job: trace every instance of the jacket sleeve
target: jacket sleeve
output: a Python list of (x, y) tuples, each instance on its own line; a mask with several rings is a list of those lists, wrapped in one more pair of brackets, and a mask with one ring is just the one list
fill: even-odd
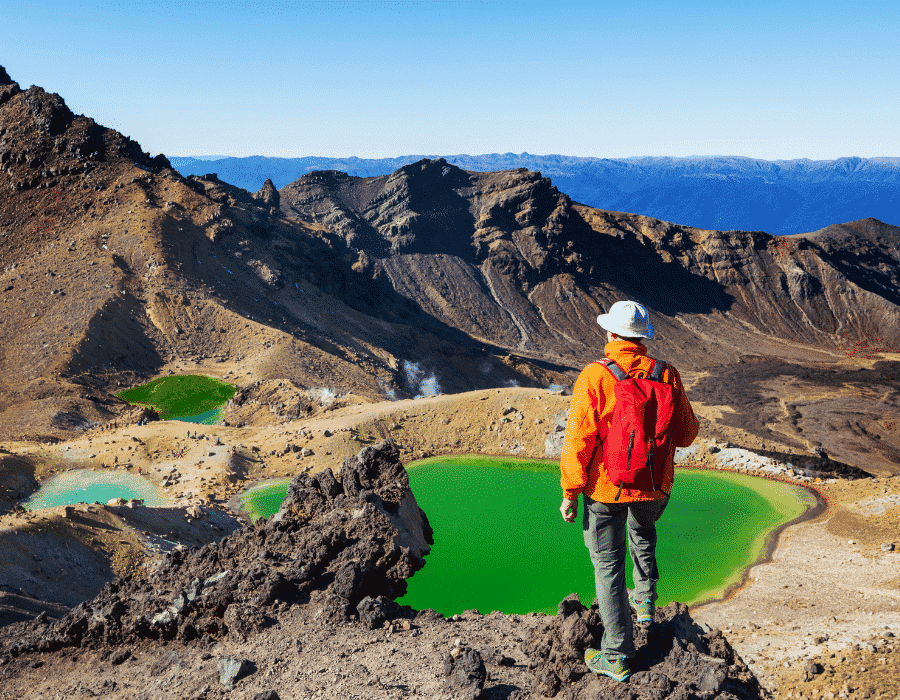
[(582, 492), (588, 482), (588, 471), (592, 454), (597, 446), (598, 422), (598, 411), (597, 388), (592, 386), (587, 367), (581, 374), (574, 385), (561, 460), (561, 485), (565, 498), (573, 500)]
[(678, 447), (689, 447), (696, 438), (699, 432), (699, 423), (693, 411), (683, 386), (680, 376), (677, 371), (673, 368), (675, 379), (674, 385), (675, 389), (676, 411), (674, 418), (677, 422), (674, 427), (673, 436), (674, 444)]

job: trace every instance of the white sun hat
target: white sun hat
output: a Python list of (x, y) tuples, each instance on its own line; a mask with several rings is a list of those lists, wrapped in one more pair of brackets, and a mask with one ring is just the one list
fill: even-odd
[(602, 314), (597, 317), (597, 323), (606, 330), (626, 338), (639, 337), (654, 339), (654, 334), (647, 309), (642, 305), (632, 301), (620, 301), (614, 303), (607, 314)]

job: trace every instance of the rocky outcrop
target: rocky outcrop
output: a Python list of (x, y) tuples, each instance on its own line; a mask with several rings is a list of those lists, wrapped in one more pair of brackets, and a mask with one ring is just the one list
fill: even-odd
[(189, 550), (176, 550), (166, 556), (145, 582), (130, 577), (109, 583), (95, 599), (82, 603), (57, 622), (44, 615), (32, 622), (11, 626), (2, 645), (13, 656), (30, 651), (48, 652), (66, 647), (107, 648), (148, 640), (178, 639), (185, 642), (203, 636), (246, 638), (268, 625), (274, 606), (296, 603), (325, 623), (359, 618), (372, 627), (399, 613), (392, 601), (406, 592), (406, 579), (422, 567), (433, 540), (427, 518), (417, 505), (395, 445), (387, 441), (343, 462), (339, 482), (328, 468), (312, 477), (299, 476), (293, 481), (279, 513), (255, 527), (246, 527), (216, 543)]
[(12, 80), (4, 68), (0, 65), (0, 106), (12, 97), (20, 92), (20, 88), (18, 84)]
[(280, 196), (278, 191), (270, 179), (266, 179), (261, 189), (252, 195), (253, 197), (267, 206), (277, 209), (280, 205)]
[(729, 700), (762, 697), (762, 689), (758, 681), (719, 630), (704, 631), (693, 622), (685, 605), (676, 602), (657, 610), (653, 624), (634, 625), (635, 657), (629, 661), (633, 674), (627, 685), (591, 673), (583, 663), (586, 648), (598, 648), (602, 637), (602, 625), (596, 606), (588, 609), (581, 605), (575, 593), (560, 602), (558, 614), (549, 625), (534, 632), (525, 646), (533, 679), (532, 691), (541, 696), (554, 697), (566, 686), (566, 697), (579, 698), (607, 697), (654, 700), (675, 697)]

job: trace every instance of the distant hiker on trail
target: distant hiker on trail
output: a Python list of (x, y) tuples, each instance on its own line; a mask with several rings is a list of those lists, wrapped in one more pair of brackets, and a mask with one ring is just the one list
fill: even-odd
[[(635, 654), (630, 608), (634, 609), (638, 623), (651, 622), (655, 614), (656, 586), (659, 577), (655, 554), (657, 537), (655, 523), (664, 512), (674, 481), (674, 447), (688, 447), (698, 435), (699, 426), (674, 366), (651, 358), (641, 340), (655, 338), (646, 308), (634, 301), (619, 301), (596, 320), (607, 332), (606, 358), (586, 366), (574, 384), (561, 461), (562, 515), (566, 522), (576, 521), (579, 493), (584, 498), (583, 536), (594, 566), (596, 591), (603, 628), (601, 650), (588, 649), (584, 658), (590, 670), (622, 682), (632, 675), (627, 660)], [(626, 590), (626, 534), (634, 568), (634, 591)]]

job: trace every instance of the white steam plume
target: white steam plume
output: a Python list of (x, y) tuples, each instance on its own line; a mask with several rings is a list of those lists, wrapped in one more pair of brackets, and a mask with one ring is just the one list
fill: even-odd
[(426, 377), (425, 372), (419, 364), (404, 360), (403, 367), (406, 376), (407, 384), (412, 391), (417, 391), (415, 398), (423, 398), (437, 395), (441, 393), (441, 389), (438, 381), (434, 373)]

